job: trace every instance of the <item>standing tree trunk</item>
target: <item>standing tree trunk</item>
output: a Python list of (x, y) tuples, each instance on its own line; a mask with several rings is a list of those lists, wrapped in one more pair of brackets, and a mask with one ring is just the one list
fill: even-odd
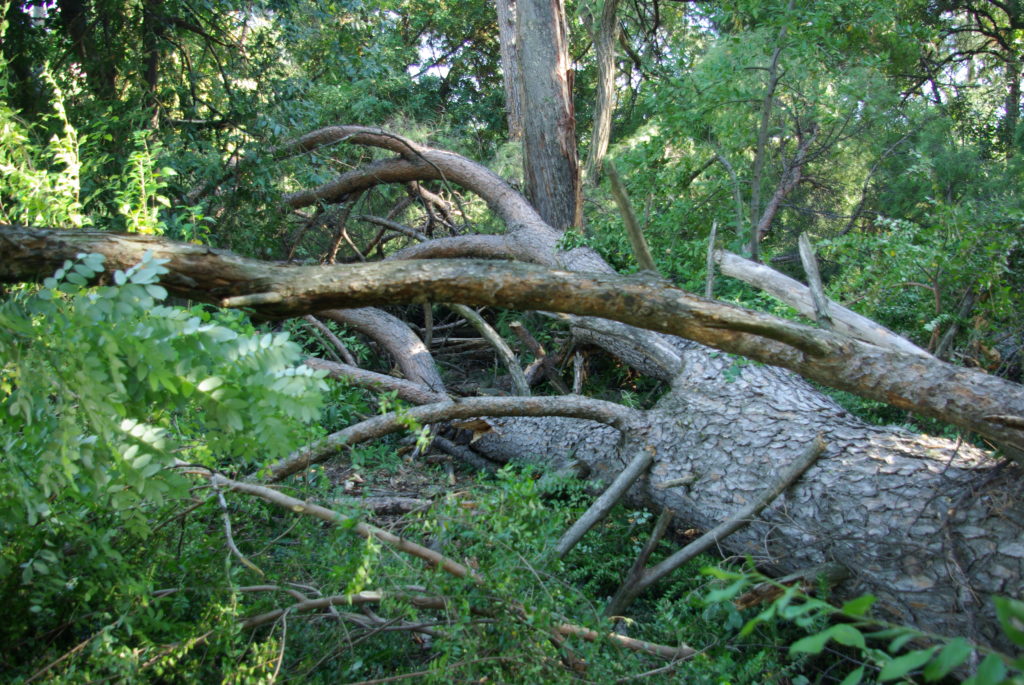
[(593, 35), (598, 70), (596, 99), (591, 144), (585, 169), (585, 176), (589, 184), (597, 184), (603, 159), (607, 152), (610, 141), (612, 116), (615, 104), (615, 48), (619, 35), (619, 25), (616, 17), (619, 0), (604, 0), (598, 25), (594, 28)]
[(507, 123), (509, 141), (520, 142), (523, 137), (522, 98), (522, 81), (520, 70), (516, 34), (516, 0), (495, 0), (499, 33), (500, 57), (505, 94)]
[(527, 192), (530, 200), (546, 223), (560, 231), (582, 226), (582, 197), (579, 175), (572, 94), (572, 73), (569, 65), (566, 21), (563, 0), (521, 0), (517, 3), (516, 34), (520, 68), (524, 134), (524, 167)]
[[(751, 224), (749, 242), (750, 258), (755, 262), (760, 261), (759, 254), (761, 235), (758, 219), (761, 215), (761, 184), (771, 117), (775, 102), (775, 95), (781, 76), (779, 72), (779, 63), (787, 32), (787, 26), (783, 26), (779, 32), (767, 71), (768, 75), (761, 111), (751, 182), (750, 207), (750, 218)], [(786, 11), (791, 12), (795, 3), (791, 0)]]
[(1003, 124), (1004, 141), (1007, 147), (1007, 158), (1014, 157), (1016, 139), (1015, 135), (1019, 120), (1021, 101), (1021, 90), (1020, 86), (1021, 72), (1021, 60), (1018, 54), (1014, 53), (1007, 58), (1006, 65), (1007, 95), (1005, 102), (1005, 112)]

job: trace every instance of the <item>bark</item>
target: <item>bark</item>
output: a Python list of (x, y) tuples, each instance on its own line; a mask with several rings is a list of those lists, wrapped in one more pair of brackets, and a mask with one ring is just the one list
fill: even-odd
[[(749, 555), (769, 572), (786, 573), (831, 560), (845, 565), (853, 575), (838, 591), (841, 598), (869, 592), (878, 597), (882, 615), (946, 635), (965, 635), (1004, 647), (988, 598), (993, 594), (1020, 596), (1024, 569), (1024, 545), (1020, 544), (1024, 479), (1019, 468), (994, 468), (984, 452), (952, 441), (915, 435), (898, 428), (868, 426), (794, 376), (766, 366), (740, 366), (693, 343), (680, 344), (684, 371), (674, 379), (672, 389), (645, 418), (649, 431), (637, 437), (657, 453), (649, 477), (634, 489), (634, 501), (654, 508), (669, 507), (683, 525), (708, 531), (750, 502), (820, 433), (828, 444), (826, 452), (801, 480), (748, 526), (732, 535), (719, 546), (732, 554)], [(494, 459), (511, 459), (524, 454), (544, 454), (556, 465), (583, 458), (596, 476), (611, 480), (625, 465), (617, 449), (618, 432), (592, 423), (552, 419), (494, 420), (501, 436), (486, 436), (476, 444)], [(728, 370), (738, 368), (738, 375), (730, 382)]]
[(582, 198), (576, 149), (574, 109), (572, 99), (572, 74), (568, 56), (568, 39), (563, 0), (518, 0), (517, 5), (517, 45), (519, 54), (523, 112), (528, 114), (524, 119), (524, 170), (528, 196), (546, 223), (558, 230), (582, 227)]
[[(809, 288), (795, 280), (766, 266), (722, 250), (714, 250), (713, 260), (721, 269), (723, 274), (753, 285), (792, 307), (807, 318), (814, 318), (815, 310)], [(832, 329), (848, 336), (888, 349), (929, 357), (929, 353), (875, 322), (829, 300), (828, 310), (832, 320)]]
[(505, 94), (507, 123), (509, 141), (520, 142), (523, 137), (522, 98), (522, 79), (520, 73), (516, 34), (516, 0), (495, 0), (499, 33), (500, 57)]
[(424, 385), (405, 379), (396, 378), (392, 376), (367, 370), (341, 363), (315, 358), (305, 360), (306, 365), (312, 368), (326, 370), (331, 377), (347, 379), (352, 384), (368, 388), (381, 390), (385, 392), (394, 391), (402, 399), (415, 404), (425, 404), (445, 401), (449, 399), (446, 394), (432, 391)]
[(346, 447), (404, 430), (410, 418), (424, 425), (455, 419), (462, 419), (486, 416), (563, 416), (587, 419), (611, 426), (617, 430), (625, 432), (639, 420), (639, 412), (614, 403), (578, 396), (522, 398), (482, 397), (436, 403), (409, 409), (401, 414), (389, 413), (374, 417), (329, 435), (308, 446), (298, 450), (287, 457), (265, 469), (270, 480), (279, 481), (316, 463), (322, 462)]
[(395, 360), (398, 367), (405, 379), (421, 385), (430, 391), (436, 393), (443, 392), (444, 384), (434, 364), (428, 349), (418, 337), (398, 318), (377, 309), (369, 308), (351, 308), (347, 309), (332, 309), (319, 312), (321, 316), (349, 326), (382, 346)]
[(598, 23), (593, 33), (598, 73), (597, 78), (597, 89), (591, 143), (586, 164), (585, 175), (589, 184), (597, 184), (603, 160), (607, 152), (610, 141), (612, 116), (615, 104), (615, 49), (619, 35), (619, 25), (616, 17), (619, 0), (604, 0)]
[(939, 360), (887, 350), (842, 336), (731, 305), (698, 297), (661, 282), (599, 273), (575, 273), (526, 264), (469, 260), (396, 261), (336, 266), (278, 266), (204, 247), (135, 234), (0, 228), (0, 243), (5, 245), (9, 259), (0, 266), (0, 283), (39, 280), (82, 251), (105, 254), (107, 270), (130, 268), (149, 250), (173, 271), (162, 280), (170, 290), (187, 297), (231, 307), (246, 307), (269, 316), (285, 317), (332, 310), (398, 303), (457, 302), (470, 305), (559, 312), (610, 319), (648, 330), (674, 335), (761, 362), (790, 369), (811, 380), (939, 419), (979, 433), (1018, 453), (1024, 452), (1024, 387), (974, 370), (955, 367)]
[[(168, 260), (167, 288), (197, 300), (250, 305), (268, 314), (283, 315), (392, 302), (446, 301), (574, 313), (569, 320), (580, 339), (596, 342), (628, 363), (667, 382), (671, 388), (651, 411), (633, 413), (628, 420), (629, 445), (655, 451), (652, 470), (631, 491), (636, 501), (675, 509), (680, 526), (710, 529), (750, 502), (819, 432), (829, 447), (821, 460), (750, 525), (724, 541), (723, 550), (752, 556), (783, 573), (835, 560), (855, 574), (839, 593), (874, 592), (888, 616), (947, 634), (970, 634), (998, 644), (998, 628), (987, 601), (991, 593), (1020, 596), (1024, 574), (1024, 545), (1020, 543), (1024, 481), (1019, 467), (993, 468), (989, 454), (968, 445), (912, 434), (899, 428), (867, 426), (799, 378), (782, 369), (735, 360), (705, 345), (791, 369), (809, 378), (947, 420), (1017, 450), (1024, 448), (1024, 387), (919, 355), (905, 354), (693, 296), (659, 282), (617, 276), (589, 249), (557, 252), (558, 233), (500, 179), (463, 158), (365, 128), (337, 127), (316, 132), (285, 147), (290, 151), (344, 141), (387, 148), (401, 156), (376, 165), (406, 178), (444, 178), (482, 195), (508, 228), (488, 244), (503, 253), (534, 264), (438, 261), (427, 263), (397, 262), (330, 267), (299, 267), (268, 264), (193, 245), (177, 244), (154, 237), (0, 228), (0, 281), (38, 280), (81, 252), (102, 252), (110, 269), (133, 266), (147, 249)], [(543, 416), (491, 420), (497, 429), (473, 444), (500, 461), (540, 454), (555, 466), (585, 458), (594, 474), (611, 482), (629, 459), (618, 430), (586, 419)], [(370, 186), (383, 181), (365, 169), (318, 193), (332, 192), (346, 183)]]
[[(775, 100), (775, 93), (781, 76), (779, 72), (779, 62), (788, 28), (784, 25), (779, 32), (774, 50), (767, 69), (768, 77), (762, 104), (751, 181), (750, 216), (752, 221), (756, 221), (762, 214), (760, 203), (762, 176), (768, 138), (770, 120)], [(751, 226), (750, 246), (751, 258), (755, 261), (759, 261), (760, 225)], [(791, 1), (787, 11), (791, 12), (794, 6)]]

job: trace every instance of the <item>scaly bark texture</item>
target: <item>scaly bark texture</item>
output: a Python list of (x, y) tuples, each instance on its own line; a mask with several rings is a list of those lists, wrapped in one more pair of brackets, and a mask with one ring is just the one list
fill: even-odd
[[(1024, 557), (1020, 523), (1024, 518), (1024, 477), (1018, 467), (997, 467), (980, 449), (943, 439), (923, 437), (898, 428), (867, 426), (798, 378), (778, 369), (744, 363), (691, 343), (678, 344), (684, 371), (674, 378), (671, 391), (644, 417), (647, 430), (633, 432), (657, 453), (648, 478), (633, 488), (633, 502), (653, 507), (670, 506), (679, 521), (702, 530), (710, 529), (757, 496), (820, 432), (828, 445), (825, 454), (801, 479), (748, 526), (722, 542), (723, 552), (750, 556), (770, 571), (785, 573), (832, 560), (845, 565), (853, 575), (839, 590), (843, 598), (869, 592), (879, 597), (878, 607), (887, 617), (947, 635), (969, 635), (984, 642), (1004, 645), (989, 602), (992, 594), (1021, 597)], [(595, 473), (610, 481), (630, 457), (620, 453), (618, 432), (592, 422), (550, 419), (494, 419), (500, 434), (486, 436), (476, 444), (496, 459), (534, 459), (561, 465), (572, 459), (584, 459)]]
[[(501, 236), (469, 236), (430, 242), (410, 249), (405, 256), (456, 255), (464, 247), (477, 256), (502, 255), (534, 264), (438, 260), (418, 264), (400, 262), (339, 267), (296, 267), (272, 265), (205, 248), (145, 236), (0, 228), (0, 281), (37, 280), (80, 252), (102, 252), (111, 269), (132, 266), (147, 248), (168, 261), (167, 287), (204, 301), (232, 300), (278, 316), (392, 302), (444, 301), (568, 312), (577, 337), (599, 344), (633, 366), (670, 384), (658, 406), (630, 417), (625, 446), (620, 431), (586, 419), (558, 417), (495, 419), (501, 435), (492, 432), (473, 445), (496, 459), (587, 460), (595, 473), (611, 480), (639, 448), (656, 451), (651, 474), (631, 490), (637, 501), (676, 508), (678, 524), (709, 529), (759, 493), (820, 432), (829, 446), (823, 458), (749, 527), (722, 542), (723, 551), (752, 555), (782, 572), (830, 560), (841, 561), (855, 576), (840, 592), (847, 596), (870, 589), (892, 617), (947, 634), (968, 634), (1000, 645), (989, 597), (993, 592), (1020, 598), (1024, 576), (1024, 478), (1018, 465), (996, 467), (984, 452), (954, 441), (915, 435), (899, 428), (867, 426), (780, 365), (814, 380), (956, 423), (1016, 450), (1024, 449), (1024, 387), (916, 354), (904, 354), (693, 296), (659, 282), (614, 276), (598, 255), (586, 249), (558, 252), (559, 234), (497, 176), (466, 159), (363, 127), (330, 127), (303, 137), (277, 151), (285, 154), (341, 141), (384, 148), (398, 155), (288, 199), (293, 206), (383, 182), (444, 177), (481, 195), (508, 226)], [(774, 367), (737, 360), (721, 351), (740, 354)], [(424, 387), (424, 398), (440, 397)]]

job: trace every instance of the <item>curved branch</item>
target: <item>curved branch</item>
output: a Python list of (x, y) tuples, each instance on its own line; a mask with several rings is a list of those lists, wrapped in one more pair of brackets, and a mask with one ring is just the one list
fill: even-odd
[(448, 401), (449, 397), (443, 393), (432, 391), (427, 386), (404, 379), (397, 378), (389, 375), (377, 373), (346, 364), (315, 358), (308, 358), (304, 363), (311, 368), (326, 370), (329, 376), (336, 378), (343, 378), (355, 385), (366, 388), (396, 392), (399, 398), (415, 404), (426, 404)]
[(382, 160), (352, 171), (315, 189), (289, 194), (284, 200), (293, 207), (305, 206), (323, 200), (331, 201), (349, 192), (383, 183), (438, 179), (457, 184), (482, 197), (493, 211), (509, 226), (529, 225), (542, 226), (550, 230), (530, 204), (504, 180), (486, 167), (457, 154), (423, 145), (381, 130), (357, 126), (336, 126), (323, 128), (305, 135), (279, 148), (278, 152), (305, 152), (327, 145), (343, 142), (384, 149), (400, 155), (399, 159)]
[(688, 339), (772, 365), (788, 368), (811, 380), (973, 430), (1008, 448), (1014, 457), (1024, 452), (1024, 430), (989, 420), (990, 415), (1024, 416), (1024, 386), (943, 362), (881, 349), (831, 332), (819, 330), (727, 304), (706, 300), (660, 282), (600, 273), (578, 273), (525, 264), (459, 260), (397, 261), (339, 266), (283, 266), (242, 258), (230, 253), (150, 236), (81, 231), (35, 230), (0, 226), (0, 246), (7, 259), (0, 260), (0, 282), (34, 281), (48, 276), (64, 262), (85, 251), (105, 254), (107, 271), (133, 267), (147, 251), (166, 261), (170, 272), (161, 281), (176, 293), (201, 301), (249, 307), (271, 316), (290, 316), (339, 307), (358, 307), (388, 303), (456, 302), (471, 305), (560, 312), (602, 317)]
[(278, 481), (314, 463), (322, 462), (343, 448), (405, 429), (411, 419), (423, 425), (448, 420), (492, 416), (561, 416), (596, 421), (623, 430), (640, 421), (642, 413), (614, 403), (577, 396), (557, 396), (553, 397), (484, 397), (432, 404), (409, 409), (400, 415), (393, 412), (369, 419), (332, 434), (307, 447), (301, 449), (269, 467), (268, 480)]
[(422, 341), (398, 318), (381, 310), (370, 307), (331, 309), (318, 312), (318, 315), (347, 325), (378, 343), (392, 355), (404, 376), (411, 382), (425, 386), (431, 392), (442, 393), (445, 386), (429, 351)]

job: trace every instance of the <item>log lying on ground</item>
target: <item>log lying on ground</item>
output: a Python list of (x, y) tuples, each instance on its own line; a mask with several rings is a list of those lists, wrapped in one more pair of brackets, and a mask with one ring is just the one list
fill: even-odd
[[(827, 562), (839, 562), (853, 574), (840, 590), (845, 598), (869, 592), (879, 597), (877, 608), (892, 619), (947, 635), (964, 635), (1005, 647), (989, 603), (992, 594), (1019, 597), (1024, 589), (1024, 545), (1020, 543), (1024, 513), (1024, 475), (1017, 466), (997, 467), (985, 452), (953, 441), (916, 435), (899, 428), (868, 426), (800, 380), (776, 368), (738, 364), (725, 356), (714, 357), (698, 345), (683, 345), (685, 371), (643, 420), (649, 429), (639, 437), (657, 452), (649, 477), (634, 488), (632, 502), (654, 508), (669, 507), (685, 525), (707, 531), (747, 506), (819, 432), (829, 444), (826, 452), (802, 479), (745, 528), (731, 535), (721, 546), (723, 552), (750, 557), (766, 571), (781, 574)], [(595, 474), (609, 481), (626, 464), (619, 453), (617, 431), (594, 424), (556, 418), (494, 420), (498, 431), (475, 444), (493, 459), (506, 460), (539, 454), (556, 465), (582, 458)]]
[(701, 298), (662, 283), (602, 273), (575, 273), (526, 264), (463, 260), (396, 261), (338, 266), (283, 266), (247, 259), (208, 248), (147, 236), (81, 231), (37, 230), (0, 225), (0, 243), (8, 257), (0, 266), (0, 282), (38, 281), (81, 252), (103, 253), (108, 270), (125, 269), (139, 262), (146, 251), (167, 262), (170, 273), (162, 281), (171, 291), (197, 300), (245, 308), (270, 316), (293, 316), (333, 309), (400, 303), (455, 302), (473, 305), (542, 310), (608, 318), (641, 328), (668, 333), (769, 364), (788, 368), (811, 380), (951, 423), (989, 438), (1016, 454), (1024, 452), (1024, 386), (918, 355), (903, 354), (735, 306)]
[[(705, 346), (595, 318), (576, 317), (573, 332), (670, 384), (671, 390), (632, 432), (632, 438), (657, 450), (652, 476), (633, 489), (638, 501), (657, 507), (665, 504), (678, 511), (677, 522), (707, 529), (740, 509), (798, 454), (801, 445), (820, 432), (830, 449), (793, 489), (753, 524), (726, 540), (726, 551), (751, 554), (782, 571), (799, 570), (824, 559), (841, 559), (856, 575), (845, 592), (874, 591), (892, 616), (936, 631), (995, 640), (998, 632), (987, 596), (991, 592), (1021, 597), (1024, 560), (1021, 538), (1023, 476), (1019, 468), (992, 470), (987, 454), (955, 442), (912, 435), (899, 429), (866, 426), (797, 377), (775, 368), (739, 363)], [(485, 168), (466, 159), (367, 128), (347, 126), (323, 128), (282, 147), (282, 151), (303, 151), (344, 141), (389, 150), (399, 157), (346, 173), (310, 193), (289, 195), (288, 204), (299, 207), (385, 182), (386, 174), (440, 178), (478, 193), (507, 226), (504, 235), (461, 236), (413, 245), (395, 255), (401, 258), (448, 257), (510, 258), (573, 271), (608, 273), (611, 267), (587, 247), (559, 252), (560, 233), (544, 223), (522, 196)], [(491, 433), (478, 443), (498, 457), (586, 458), (594, 470), (612, 477), (624, 466), (618, 431), (586, 421), (547, 417), (506, 419), (501, 434)], [(982, 420), (1009, 428), (1017, 424), (1020, 385), (990, 387), (999, 409)], [(924, 392), (942, 398), (960, 393), (959, 379), (950, 375)], [(887, 388), (884, 378), (846, 367), (862, 390)], [(773, 348), (772, 341), (756, 338), (752, 349), (729, 349), (710, 340), (703, 341), (742, 354)], [(902, 393), (875, 389), (880, 400), (906, 407)], [(912, 370), (895, 384), (918, 382)], [(806, 367), (789, 367), (811, 378)], [(769, 364), (787, 364), (754, 355)]]
[[(830, 446), (824, 456), (796, 486), (751, 525), (728, 539), (728, 548), (785, 571), (835, 560), (855, 573), (847, 592), (873, 591), (889, 615), (944, 634), (971, 634), (998, 645), (997, 627), (986, 602), (990, 593), (1021, 596), (1024, 560), (1020, 521), (1024, 520), (1024, 480), (1015, 466), (992, 474), (992, 461), (980, 450), (895, 429), (866, 426), (799, 379), (779, 369), (744, 362), (677, 338), (661, 338), (658, 358), (672, 389), (650, 412), (637, 412), (630, 421), (633, 439), (656, 452), (650, 476), (633, 490), (640, 501), (676, 510), (679, 520), (706, 530), (741, 508), (819, 432)], [(1021, 386), (916, 356), (883, 351), (827, 333), (693, 297), (662, 285), (602, 274), (579, 275), (526, 265), (483, 263), (392, 264), (302, 269), (271, 265), (199, 247), (147, 237), (0, 228), (6, 259), (0, 266), (0, 281), (39, 279), (79, 252), (100, 252), (108, 256), (108, 268), (124, 268), (137, 262), (147, 248), (170, 260), (167, 286), (206, 302), (250, 293), (313, 292), (293, 302), (276, 296), (269, 312), (315, 311), (339, 305), (436, 298), (600, 314), (684, 334), (770, 362), (787, 363), (798, 371), (864, 387), (867, 395), (878, 385), (904, 397), (920, 397), (946, 416), (969, 417), (985, 426), (986, 414), (1021, 415)], [(476, 444), (507, 457), (586, 458), (596, 473), (613, 477), (622, 467), (618, 431), (583, 419), (516, 419), (498, 435), (487, 435)], [(625, 357), (642, 359), (649, 337), (621, 329), (619, 343), (607, 345)], [(874, 364), (856, 363), (856, 354), (865, 354)], [(591, 289), (576, 291), (576, 300), (565, 291), (584, 285)], [(929, 381), (941, 395), (928, 398)], [(1019, 434), (1010, 431), (1007, 442), (1019, 441)]]

